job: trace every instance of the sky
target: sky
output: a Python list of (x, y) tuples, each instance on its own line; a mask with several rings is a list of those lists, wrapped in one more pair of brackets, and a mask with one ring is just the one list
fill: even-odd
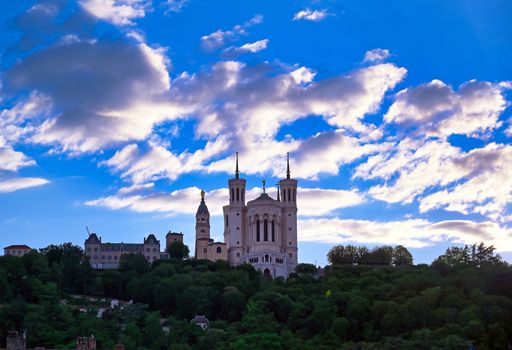
[(377, 0), (243, 0), (44, 0), (1, 2), (0, 15), (0, 245), (23, 244), (38, 248), (69, 241), (82, 246), (87, 236), (86, 227), (100, 235), (104, 242), (140, 242), (152, 232), (163, 242), (168, 231), (181, 232), (193, 252), (195, 216), (202, 188), (212, 217), (212, 239), (223, 240), (222, 206), (228, 204), (227, 181), (234, 176), (234, 152), (240, 152), (240, 172), (247, 181), (247, 199), (258, 197), (263, 179), (270, 194), (275, 197), (275, 183), (285, 176), (286, 153), (290, 152), (292, 177), (299, 181), (298, 199), (299, 261), (326, 265), (326, 254), (333, 245), (405, 245), (413, 254), (416, 263), (429, 263), (451, 246), (484, 242), (494, 246), (507, 261), (512, 261), (512, 29), (509, 23), (512, 6), (511, 1)]

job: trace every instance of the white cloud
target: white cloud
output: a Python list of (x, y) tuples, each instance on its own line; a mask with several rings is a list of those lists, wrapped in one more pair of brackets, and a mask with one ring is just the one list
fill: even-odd
[(165, 8), (166, 8), (165, 12), (166, 14), (173, 13), (181, 12), (186, 4), (187, 4), (189, 0), (167, 0), (161, 5)]
[(350, 243), (355, 242), (365, 244), (383, 244), (396, 245), (400, 244), (410, 248), (421, 248), (437, 244), (443, 241), (447, 242), (472, 244), (483, 241), (490, 245), (494, 245), (499, 251), (512, 251), (512, 229), (490, 221), (478, 222), (467, 220), (451, 220), (436, 222), (431, 222), (421, 219), (381, 222), (377, 221), (333, 218), (332, 219), (321, 218), (300, 220), (298, 224), (299, 240), (330, 243)]
[(24, 154), (22, 152), (18, 152), (13, 149), (9, 147), (0, 147), (0, 170), (14, 171), (18, 171), (18, 169), (24, 167), (36, 165), (35, 161), (29, 158)]
[(400, 124), (406, 127), (418, 128), (421, 134), (429, 136), (441, 136), (446, 137), (453, 134), (461, 134), (471, 136), (478, 136), (485, 135), (501, 125), (499, 117), (509, 104), (506, 100), (504, 94), (504, 84), (471, 80), (461, 85), (456, 93), (450, 86), (439, 80), (434, 80), (429, 83), (423, 84), (416, 87), (404, 89), (397, 94), (395, 100), (384, 117), (385, 122)]
[(453, 161), (463, 154), (459, 148), (453, 147), (447, 141), (434, 140), (426, 142), (404, 139), (394, 147), (390, 147), (387, 152), (382, 152), (376, 155), (369, 157), (367, 161), (357, 167), (354, 173), (354, 177), (360, 177), (364, 179), (375, 179), (380, 178), (385, 180), (394, 179), (392, 184), (375, 185), (368, 190), (369, 194), (378, 199), (393, 203), (399, 202), (410, 203), (428, 188), (438, 185), (447, 185), (467, 175), (471, 170), (461, 168)]
[(230, 30), (225, 31), (221, 30), (218, 30), (210, 34), (202, 36), (200, 40), (201, 41), (200, 46), (204, 51), (210, 52), (214, 51), (226, 45), (227, 43), (236, 41), (242, 36), (247, 35), (247, 29), (252, 26), (260, 23), (263, 21), (263, 17), (261, 14), (257, 14), (247, 21), (240, 25), (236, 25)]
[(320, 21), (326, 18), (326, 17), (330, 15), (330, 14), (327, 10), (327, 9), (316, 10), (312, 10), (308, 8), (295, 13), (295, 14), (293, 18), (294, 21), (302, 20), (309, 21), (316, 21), (314, 22)]
[[(179, 214), (195, 214), (200, 198), (200, 189), (196, 187), (190, 187), (168, 193), (160, 193), (132, 195), (128, 196), (118, 195), (109, 196), (86, 202), (85, 204), (91, 206), (100, 206), (115, 210), (126, 209), (141, 213), (154, 212), (160, 212), (172, 215)], [(330, 214), (337, 209), (358, 205), (364, 201), (364, 196), (356, 190), (341, 190), (314, 188), (298, 188), (297, 199), (299, 203), (299, 215), (306, 216), (317, 216)], [(209, 190), (206, 194), (206, 203), (211, 215), (222, 215), (222, 207), (229, 202), (228, 188)], [(250, 201), (258, 197), (262, 190), (255, 187), (247, 190), (246, 199)], [(276, 187), (266, 189), (270, 196), (275, 199), (277, 195)]]
[(91, 14), (96, 17), (113, 23), (117, 25), (132, 25), (134, 24), (133, 20), (135, 19), (144, 17), (146, 9), (150, 6), (151, 0), (82, 0), (78, 2)]
[(258, 52), (266, 49), (269, 41), (268, 39), (264, 39), (252, 43), (248, 43), (243, 45), (239, 47), (230, 47), (225, 49), (224, 52), (229, 53), (237, 54), (248, 53), (256, 53)]
[(15, 191), (32, 187), (35, 187), (47, 184), (50, 182), (46, 179), (40, 178), (27, 178), (23, 177), (21, 178), (17, 178), (6, 180), (0, 180), (0, 193), (12, 192)]
[(216, 141), (208, 142), (205, 148), (191, 153), (186, 151), (178, 155), (174, 154), (163, 146), (158, 144), (149, 144), (146, 149), (141, 149), (135, 144), (131, 144), (116, 152), (112, 158), (101, 163), (121, 173), (121, 178), (129, 178), (134, 184), (140, 184), (150, 181), (154, 181), (163, 178), (174, 180), (181, 174), (204, 169), (202, 164), (211, 157), (226, 149), (227, 146), (224, 137), (219, 137)]
[(468, 174), (467, 180), (452, 187), (438, 191), (428, 195), (420, 200), (420, 211), (425, 212), (429, 210), (441, 208), (446, 210), (459, 212), (464, 214), (477, 213), (498, 220), (505, 216), (508, 204), (512, 202), (512, 161), (512, 146), (490, 143), (484, 147), (472, 150), (454, 161), (454, 165), (462, 169), (461, 175)]
[(389, 50), (385, 49), (378, 48), (376, 49), (370, 50), (365, 53), (364, 61), (367, 62), (380, 62), (385, 60), (390, 57), (390, 53)]

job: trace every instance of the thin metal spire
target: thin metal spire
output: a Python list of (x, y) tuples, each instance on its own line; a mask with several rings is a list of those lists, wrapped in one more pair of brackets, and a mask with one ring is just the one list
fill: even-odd
[(237, 151), (236, 154), (236, 165), (235, 178), (238, 179), (239, 179), (239, 172), (238, 157), (239, 153)]
[(286, 176), (287, 174), (286, 178), (289, 179), (290, 179), (290, 169), (289, 156), (289, 152), (287, 152), (287, 169)]

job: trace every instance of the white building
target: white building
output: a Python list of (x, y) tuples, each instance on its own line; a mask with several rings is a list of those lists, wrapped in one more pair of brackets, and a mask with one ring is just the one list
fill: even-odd
[(287, 167), (286, 178), (279, 181), (277, 198), (272, 198), (266, 193), (264, 184), (263, 190), (259, 197), (246, 203), (246, 179), (240, 178), (237, 153), (235, 178), (229, 180), (229, 188), (230, 198), (229, 205), (223, 206), (224, 218), (224, 237), (228, 250), (228, 260), (232, 266), (248, 263), (272, 278), (281, 277), (286, 277), (295, 270), (298, 261), (297, 228), (297, 180), (290, 178), (289, 155), (287, 159)]

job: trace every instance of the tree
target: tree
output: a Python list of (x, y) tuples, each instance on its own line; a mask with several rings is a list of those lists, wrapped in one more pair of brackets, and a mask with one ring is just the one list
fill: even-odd
[(119, 266), (119, 270), (123, 272), (132, 271), (139, 273), (144, 273), (150, 271), (150, 266), (148, 262), (145, 257), (141, 254), (137, 253), (131, 253), (127, 254), (122, 254), (119, 261), (120, 261)]
[(339, 245), (331, 248), (327, 255), (328, 260), (330, 264), (352, 264), (358, 262), (363, 252), (361, 247), (357, 247), (350, 245), (345, 246)]
[(173, 241), (167, 248), (167, 252), (169, 256), (171, 259), (182, 260), (189, 257), (189, 249), (187, 245), (180, 241)]
[(402, 245), (398, 245), (393, 249), (392, 256), (392, 264), (395, 266), (412, 266), (413, 264), (413, 258), (411, 253), (403, 246)]
[(486, 246), (482, 241), (479, 245), (475, 244), (471, 246), (465, 245), (463, 248), (459, 247), (452, 247), (447, 249), (445, 253), (437, 258), (433, 263), (434, 265), (443, 264), (454, 267), (461, 265), (466, 265), (481, 266), (482, 264), (497, 265), (502, 265), (504, 262), (500, 255), (494, 254), (495, 250), (495, 246)]
[(317, 269), (315, 265), (313, 264), (305, 263), (301, 263), (297, 265), (296, 270), (297, 273), (306, 274), (313, 274), (317, 272)]

